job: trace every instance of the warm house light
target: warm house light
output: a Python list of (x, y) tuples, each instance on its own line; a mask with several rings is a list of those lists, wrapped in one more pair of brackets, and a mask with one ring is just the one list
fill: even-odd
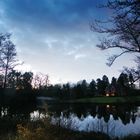
[(112, 92), (111, 96), (115, 96), (114, 92), (113, 94)]
[(106, 96), (108, 97), (109, 95), (107, 92)]

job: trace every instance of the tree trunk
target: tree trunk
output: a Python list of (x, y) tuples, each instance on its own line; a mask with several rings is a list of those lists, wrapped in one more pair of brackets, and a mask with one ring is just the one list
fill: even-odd
[(7, 78), (7, 74), (8, 68), (6, 66), (4, 78), (4, 83), (3, 88), (5, 89), (6, 88)]
[(4, 84), (3, 88), (5, 89), (6, 88), (7, 80), (8, 67), (9, 63), (8, 58), (7, 56), (7, 59), (5, 71), (4, 80)]

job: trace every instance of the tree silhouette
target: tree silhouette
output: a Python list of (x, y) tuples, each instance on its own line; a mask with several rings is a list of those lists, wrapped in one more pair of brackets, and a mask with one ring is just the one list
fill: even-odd
[(8, 34), (0, 34), (0, 68), (1, 72), (5, 75), (4, 76), (3, 88), (6, 88), (7, 81), (7, 77), (8, 73), (17, 65), (16, 61), (17, 63), (16, 56), (17, 56), (15, 46), (10, 39), (10, 36), (12, 35)]
[(23, 84), (22, 82), (23, 85), (23, 89), (31, 90), (32, 89), (32, 85), (33, 73), (31, 72), (25, 72), (23, 75), (23, 82), (22, 80)]
[(129, 76), (129, 83), (131, 88), (134, 88), (134, 79), (132, 73), (130, 73)]
[(90, 93), (91, 96), (94, 96), (96, 93), (96, 84), (95, 80), (92, 80), (89, 85)]
[(121, 73), (117, 81), (118, 87), (118, 92), (121, 96), (129, 94), (128, 93), (129, 83), (129, 79), (127, 74), (123, 73)]
[(22, 76), (21, 72), (17, 72), (16, 70), (12, 70), (7, 76), (7, 87), (10, 88), (20, 89), (21, 82), (22, 78)]
[(137, 82), (139, 82), (139, 88), (140, 86), (140, 57), (137, 57), (136, 61), (135, 59), (137, 66), (134, 68), (135, 67), (131, 68), (124, 67), (124, 72), (128, 74), (129, 75), (130, 75), (131, 84), (134, 88), (134, 83)]
[(71, 96), (70, 89), (70, 84), (68, 82), (67, 84), (63, 84), (62, 88), (63, 96), (64, 97), (68, 98), (69, 100), (70, 98), (70, 94)]
[(107, 4), (100, 7), (102, 7), (107, 8), (111, 10), (113, 15), (106, 21), (102, 21), (94, 20), (96, 21), (92, 23), (91, 27), (92, 31), (104, 34), (106, 37), (105, 36), (102, 40), (101, 38), (101, 43), (97, 45), (100, 49), (104, 50), (107, 49), (111, 49), (118, 48), (121, 52), (122, 53), (112, 55), (112, 56), (107, 59), (109, 60), (107, 64), (107, 65), (111, 66), (116, 59), (122, 55), (128, 53), (135, 53), (140, 54), (140, 1), (138, 0), (126, 0), (122, 1), (116, 0), (108, 0)]
[(97, 85), (97, 91), (98, 95), (102, 95), (104, 93), (103, 84), (102, 80), (99, 78), (96, 80), (97, 82), (96, 81)]
[(3, 74), (0, 74), (0, 88), (4, 87), (3, 86), (4, 77)]
[(38, 73), (34, 76), (33, 81), (33, 88), (37, 89), (41, 89), (46, 88), (49, 86), (49, 76), (46, 74), (40, 73)]

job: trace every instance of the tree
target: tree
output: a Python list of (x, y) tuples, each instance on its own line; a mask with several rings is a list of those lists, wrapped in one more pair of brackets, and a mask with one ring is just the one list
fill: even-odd
[(107, 87), (109, 84), (109, 80), (107, 76), (105, 75), (103, 75), (102, 80), (105, 84)]
[(83, 96), (87, 96), (88, 93), (87, 92), (88, 84), (86, 80), (82, 80), (81, 85), (82, 92)]
[(10, 39), (10, 36), (12, 35), (8, 34), (0, 34), (0, 70), (4, 75), (3, 89), (4, 88), (6, 88), (7, 80), (7, 76), (10, 71), (14, 69), (13, 68), (17, 65), (16, 61), (17, 62), (16, 58), (17, 54), (16, 51), (15, 46)]
[(102, 77), (102, 81), (99, 77), (96, 81), (97, 81), (97, 89), (98, 95), (105, 95), (107, 87), (109, 86), (109, 81), (107, 76), (105, 75)]
[(11, 88), (20, 89), (21, 89), (22, 85), (22, 76), (21, 72), (15, 71), (17, 70), (12, 70), (7, 76), (7, 87)]
[(101, 94), (105, 95), (106, 91), (106, 90), (109, 86), (109, 80), (107, 76), (105, 75), (103, 75), (102, 80), (102, 85), (103, 93)]
[(86, 80), (84, 80), (77, 82), (77, 83), (74, 87), (74, 91), (76, 94), (75, 93), (77, 99), (78, 98), (82, 98), (88, 96), (88, 91), (87, 93), (88, 89), (87, 91), (88, 87), (88, 82), (87, 84)]
[(117, 95), (117, 79), (114, 77), (113, 76), (111, 82), (110, 86), (111, 90), (110, 88), (111, 92), (115, 95), (113, 96)]
[(63, 84), (62, 89), (64, 99), (65, 98), (70, 98), (71, 93), (70, 92), (70, 84), (68, 82), (67, 84)]
[(23, 83), (22, 81), (23, 87), (23, 89), (30, 90), (32, 89), (32, 85), (33, 73), (31, 72), (26, 72), (22, 75), (23, 79)]
[(111, 84), (112, 86), (116, 87), (117, 83), (117, 79), (114, 77), (112, 77)]
[(131, 88), (135, 87), (134, 86), (134, 79), (132, 73), (130, 73), (129, 76), (129, 83)]
[(34, 76), (33, 81), (33, 87), (36, 89), (46, 89), (49, 85), (49, 76), (46, 74), (38, 73)]
[(3, 80), (4, 78), (2, 74), (0, 76), (0, 88), (4, 87), (3, 86)]
[(117, 81), (118, 87), (118, 93), (122, 96), (123, 95), (127, 95), (128, 94), (129, 84), (129, 78), (127, 74), (123, 73), (121, 73)]
[(96, 94), (96, 84), (95, 80), (93, 80), (89, 83), (90, 95), (93, 96)]
[(137, 59), (135, 61), (137, 65), (136, 67), (130, 68), (124, 67), (124, 72), (128, 74), (129, 76), (130, 74), (130, 82), (133, 87), (134, 87), (134, 83), (137, 82), (139, 83), (139, 89), (140, 87), (140, 57), (137, 57)]
[(106, 21), (102, 21), (94, 20), (96, 21), (92, 23), (91, 27), (92, 31), (104, 34), (107, 37), (104, 37), (101, 41), (101, 43), (97, 45), (101, 50), (118, 48), (121, 52), (119, 54), (115, 54), (108, 58), (109, 61), (108, 61), (107, 65), (111, 66), (116, 59), (122, 55), (128, 53), (137, 53), (139, 56), (140, 52), (140, 1), (138, 0), (108, 0), (107, 4), (100, 7), (102, 7), (107, 8), (111, 10), (113, 15), (112, 14), (111, 18)]
[(103, 83), (101, 79), (99, 77), (96, 81), (98, 82), (96, 82), (97, 84), (97, 91), (98, 95), (103, 95), (104, 91), (103, 87)]

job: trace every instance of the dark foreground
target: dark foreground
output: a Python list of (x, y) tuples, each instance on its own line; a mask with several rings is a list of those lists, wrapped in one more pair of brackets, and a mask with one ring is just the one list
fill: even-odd
[[(2, 96), (0, 99), (1, 103), (0, 110), (1, 111), (0, 116), (0, 140), (117, 140), (117, 138), (113, 139), (108, 136), (108, 135), (100, 133), (90, 132), (91, 133), (85, 132), (79, 132), (70, 130), (59, 126), (55, 126), (50, 124), (48, 119), (45, 119), (37, 121), (31, 121), (30, 114), (32, 112), (36, 109), (36, 97), (32, 94), (22, 93), (24, 94), (18, 94), (17, 93), (15, 97), (9, 96)], [(114, 98), (113, 97), (109, 98), (102, 97), (104, 98), (99, 98), (91, 99), (80, 99), (77, 101), (84, 102), (91, 101), (91, 103), (95, 101), (103, 101), (105, 102), (109, 100), (112, 102), (116, 101), (117, 103), (119, 100), (123, 100), (124, 99), (118, 97)], [(140, 140), (140, 136), (128, 136), (128, 137), (121, 139), (124, 140)], [(139, 97), (134, 97), (133, 100), (134, 98), (133, 102), (136, 98), (139, 101), (138, 99), (140, 99)]]
[[(0, 140), (118, 140), (117, 138), (113, 139), (114, 138), (111, 138), (105, 134), (92, 132), (88, 133), (89, 132), (80, 132), (74, 131), (60, 127), (61, 126), (55, 126), (50, 124), (48, 119), (44, 119), (40, 121), (36, 121), (24, 122), (21, 124), (16, 125), (16, 122), (12, 122), (10, 123), (8, 119), (8, 121), (4, 120), (0, 122), (1, 126), (0, 131)], [(140, 140), (140, 136), (128, 136), (128, 137), (121, 139), (124, 140)]]

